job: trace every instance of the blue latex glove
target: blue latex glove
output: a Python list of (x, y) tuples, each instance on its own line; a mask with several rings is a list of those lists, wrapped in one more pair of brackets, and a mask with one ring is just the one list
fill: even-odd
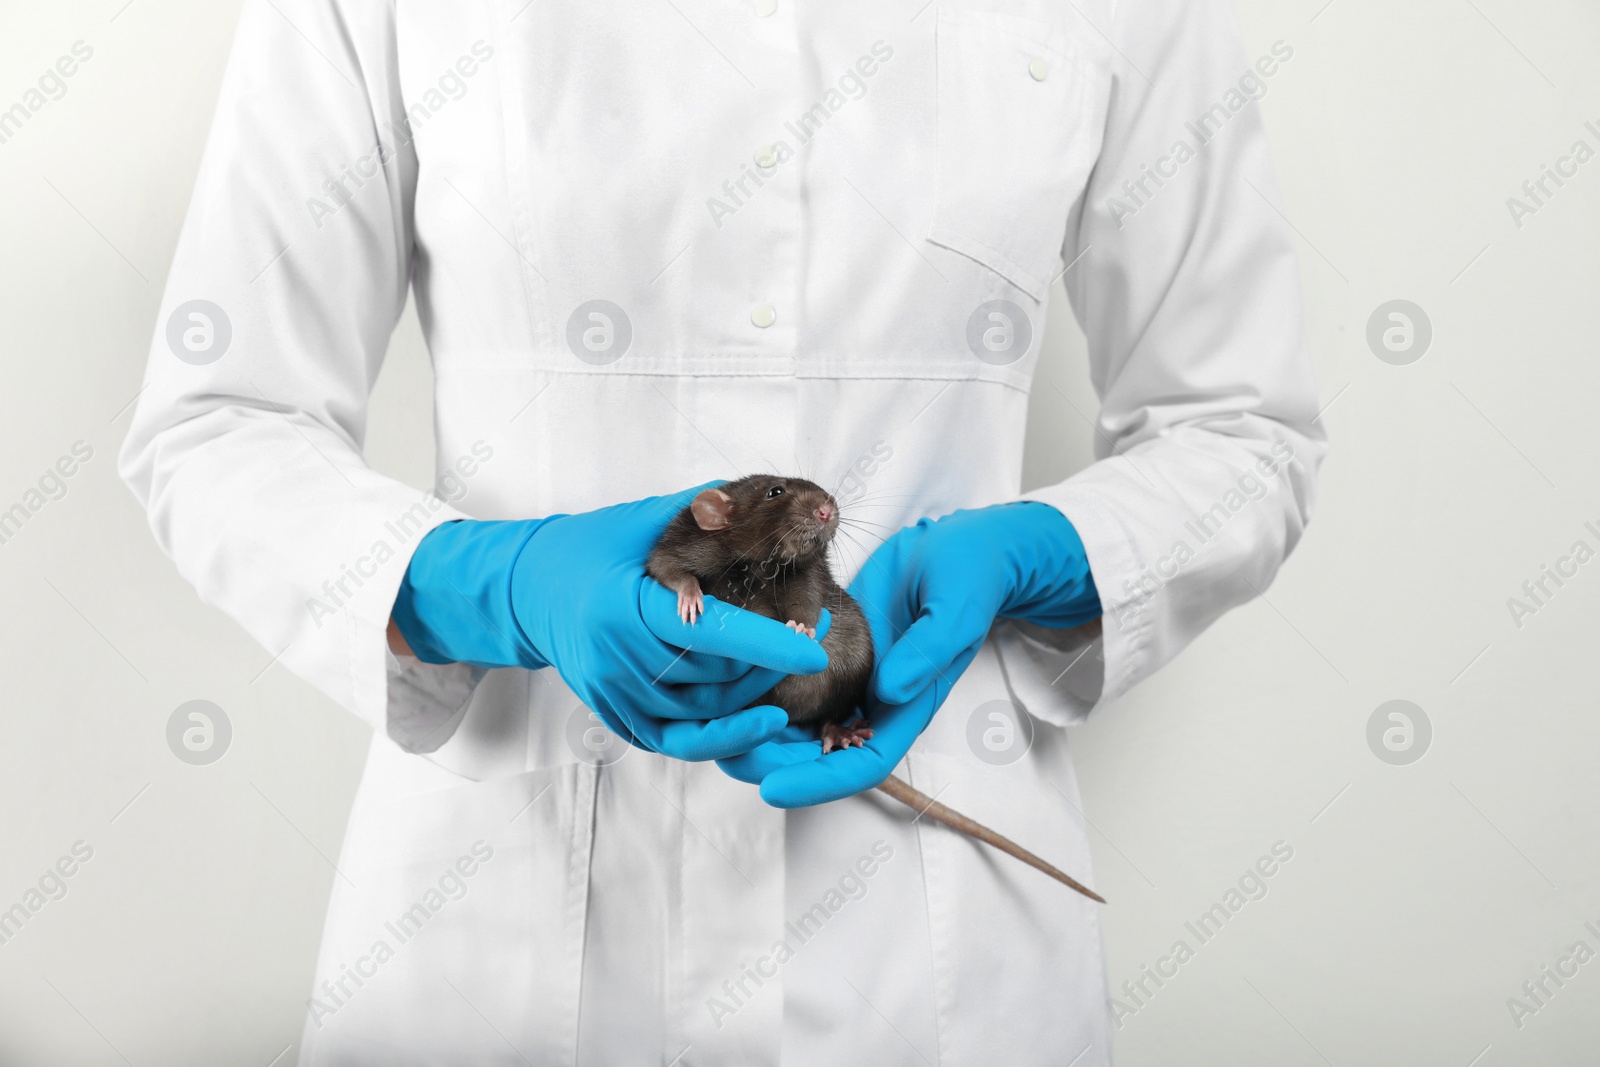
[(687, 760), (721, 758), (744, 752), (782, 732), (788, 715), (774, 706), (749, 706), (785, 675), (823, 671), (828, 660), (819, 642), (832, 618), (824, 613), (816, 641), (778, 622), (706, 597), (705, 615), (692, 627), (679, 620), (675, 594), (645, 574), (645, 561), (667, 523), (706, 485), (671, 496), (655, 497), (586, 513), (520, 521), (459, 521), (438, 526), (418, 544), (392, 609), (395, 623), (417, 657), (429, 663), (464, 662), (486, 667), (554, 668), (577, 695), (613, 731), (637, 747)]
[(848, 590), (868, 617), (878, 663), (865, 712), (875, 735), (863, 745), (821, 755), (821, 745), (798, 728), (720, 766), (733, 777), (760, 784), (762, 799), (776, 807), (799, 807), (841, 799), (877, 785), (899, 764), (978, 652), (996, 618), (1019, 618), (1052, 628), (1076, 627), (1101, 615), (1101, 605), (1082, 544), (1072, 524), (1055, 508), (1036, 502), (1020, 502), (954, 513), (938, 520), (924, 519), (895, 533), (872, 554)]

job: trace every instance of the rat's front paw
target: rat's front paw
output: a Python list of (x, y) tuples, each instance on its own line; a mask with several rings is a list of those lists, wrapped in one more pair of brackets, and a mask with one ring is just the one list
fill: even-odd
[(691, 576), (683, 581), (677, 588), (678, 598), (678, 613), (681, 621), (687, 625), (694, 625), (704, 612), (704, 603), (702, 590), (697, 580)]
[(814, 627), (807, 626), (795, 620), (790, 620), (785, 625), (789, 628), (801, 633), (810, 638), (815, 639), (816, 635), (816, 631)]

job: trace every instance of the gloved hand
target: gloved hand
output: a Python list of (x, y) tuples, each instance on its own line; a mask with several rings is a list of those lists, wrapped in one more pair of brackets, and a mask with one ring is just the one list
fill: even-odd
[(868, 617), (877, 663), (865, 713), (875, 735), (863, 745), (821, 755), (821, 745), (796, 728), (743, 755), (721, 761), (722, 768), (735, 778), (760, 783), (762, 799), (776, 807), (799, 807), (844, 798), (879, 784), (897, 767), (977, 653), (996, 618), (1019, 618), (1050, 628), (1070, 628), (1100, 616), (1101, 604), (1080, 538), (1071, 523), (1056, 508), (1037, 502), (1019, 502), (956, 512), (938, 520), (926, 519), (896, 532), (872, 554), (848, 589)]
[(777, 735), (787, 725), (787, 713), (773, 706), (748, 707), (785, 675), (823, 671), (828, 660), (819, 642), (832, 618), (824, 613), (815, 641), (775, 621), (707, 597), (705, 615), (692, 627), (677, 618), (676, 595), (645, 574), (645, 561), (668, 521), (706, 485), (674, 495), (650, 498), (586, 513), (520, 521), (459, 521), (438, 526), (419, 542), (392, 609), (396, 625), (417, 657), (428, 663), (464, 662), (486, 667), (554, 668), (577, 695), (613, 731), (637, 747), (691, 761), (733, 756)]

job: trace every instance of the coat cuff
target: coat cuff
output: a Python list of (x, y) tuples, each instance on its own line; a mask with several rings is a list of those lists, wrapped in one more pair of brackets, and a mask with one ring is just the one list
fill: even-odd
[(385, 646), (386, 708), (386, 731), (389, 738), (405, 752), (420, 755), (434, 752), (453, 736), (463, 719), (478, 684), (487, 673), (486, 669), (462, 663), (437, 665), (425, 663), (412, 655), (398, 655)]
[[(372, 588), (364, 610), (346, 614), (347, 632), (355, 714), (383, 733), (403, 751), (420, 755), (434, 752), (453, 736), (466, 714), (474, 690), (488, 671), (463, 663), (427, 664), (410, 655), (397, 656), (388, 644), (389, 611), (409, 564), (410, 555), (392, 561), (381, 571), (381, 581)], [(413, 549), (433, 527), (469, 517), (445, 504), (409, 542)]]
[(1138, 604), (1116, 601), (1117, 591), (1139, 572), (1133, 539), (1116, 515), (1095, 496), (1067, 482), (1016, 497), (1054, 506), (1072, 523), (1081, 540), (1105, 612), (1100, 620), (1066, 630), (1052, 630), (1019, 620), (1006, 620), (994, 630), (998, 648), (1014, 698), (1036, 717), (1060, 726), (1082, 721), (1094, 710), (1118, 698), (1149, 672), (1150, 627), (1148, 614)]

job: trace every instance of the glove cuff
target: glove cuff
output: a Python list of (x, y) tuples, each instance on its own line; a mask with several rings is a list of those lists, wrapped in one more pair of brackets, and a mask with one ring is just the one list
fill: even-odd
[(400, 586), (392, 612), (397, 627), (417, 658), (431, 664), (458, 662), (489, 668), (518, 666), (534, 670), (547, 666), (519, 626), (512, 605), (512, 570), (525, 544), (548, 519), (507, 521), (460, 520), (435, 527), (418, 544)]
[(1036, 501), (1020, 501), (997, 506), (1005, 511), (1012, 535), (1007, 541), (1014, 584), (1000, 613), (1002, 617), (1022, 619), (1053, 630), (1078, 626), (1102, 615), (1101, 602), (1080, 536), (1064, 514), (1049, 504)]

